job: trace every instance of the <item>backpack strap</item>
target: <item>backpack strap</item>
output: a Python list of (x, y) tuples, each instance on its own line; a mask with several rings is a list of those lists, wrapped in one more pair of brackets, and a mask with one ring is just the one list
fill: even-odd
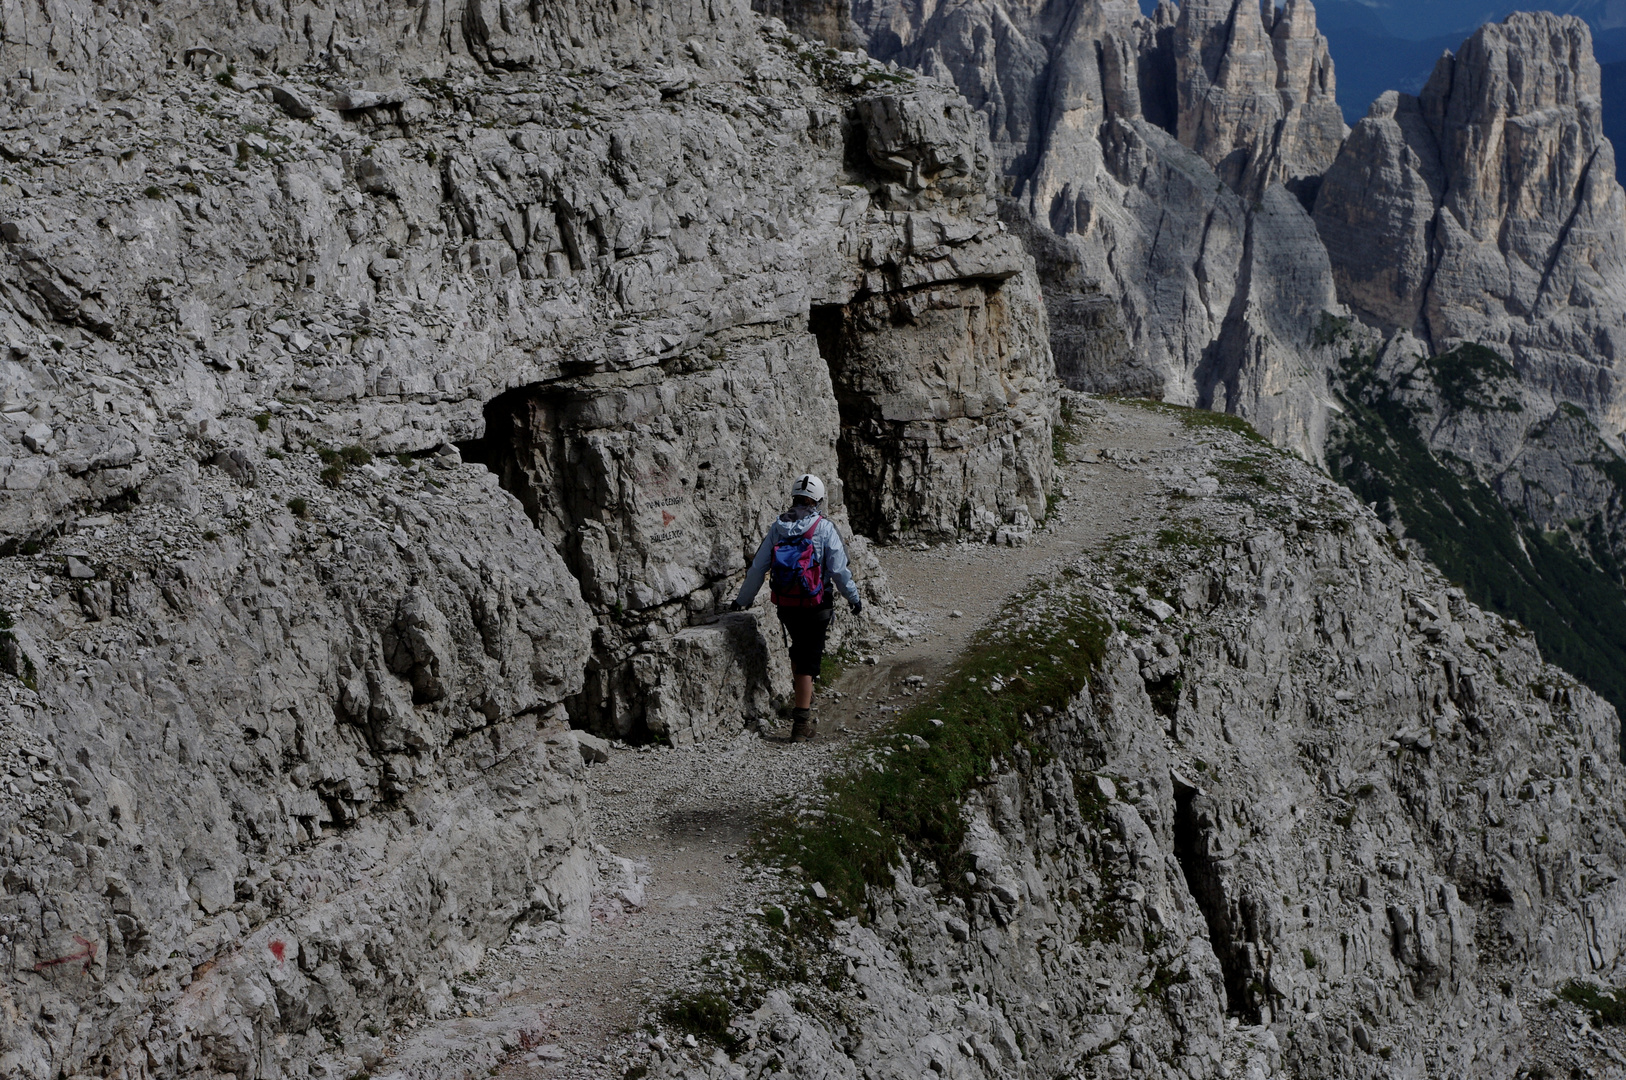
[(813, 521), (803, 535), (802, 539), (812, 539), (818, 524), (823, 520), (821, 515), (815, 515)]

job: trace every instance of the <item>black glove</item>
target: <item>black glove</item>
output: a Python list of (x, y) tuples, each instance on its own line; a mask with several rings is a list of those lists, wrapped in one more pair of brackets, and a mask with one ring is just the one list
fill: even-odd
[(861, 614), (863, 607), (863, 603), (861, 599), (854, 599), (849, 601), (849, 607), (852, 614), (856, 616)]

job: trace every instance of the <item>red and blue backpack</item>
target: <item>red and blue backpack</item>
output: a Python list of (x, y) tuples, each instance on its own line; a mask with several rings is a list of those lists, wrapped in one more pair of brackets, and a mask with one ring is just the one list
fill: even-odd
[(773, 604), (785, 607), (820, 607), (824, 600), (823, 568), (814, 539), (814, 533), (822, 517), (814, 514), (812, 522), (804, 532), (779, 541), (774, 547), (770, 575), (770, 584)]

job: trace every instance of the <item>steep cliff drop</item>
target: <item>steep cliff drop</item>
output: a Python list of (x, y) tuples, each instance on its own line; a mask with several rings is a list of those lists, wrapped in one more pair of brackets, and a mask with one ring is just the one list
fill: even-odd
[(1357, 125), (1326, 177), (1314, 216), (1332, 258), (1341, 298), (1385, 339), (1347, 333), (1338, 379), (1350, 408), (1329, 445), (1328, 464), (1366, 500), (1378, 503), (1447, 571), (1481, 598), (1533, 627), (1548, 654), (1622, 707), (1626, 701), (1626, 459), (1621, 458), (1622, 388), (1619, 366), (1626, 319), (1626, 198), (1616, 180), (1613, 149), (1600, 130), (1597, 71), (1588, 31), (1580, 21), (1537, 12), (1483, 27), (1440, 63), (1419, 96), (1385, 94)]

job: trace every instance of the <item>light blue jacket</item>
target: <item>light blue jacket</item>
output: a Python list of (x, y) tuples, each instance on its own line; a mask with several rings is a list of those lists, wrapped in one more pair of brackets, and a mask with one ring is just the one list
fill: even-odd
[[(808, 506), (795, 506), (777, 519), (769, 529), (754, 558), (737, 600), (741, 608), (751, 606), (767, 574), (776, 545), (784, 540), (802, 535), (808, 529), (808, 519), (819, 512)], [(860, 595), (848, 567), (847, 555), (837, 530), (830, 520), (821, 516), (812, 538), (816, 557), (822, 565), (827, 591), (833, 583), (850, 602), (859, 602)]]

